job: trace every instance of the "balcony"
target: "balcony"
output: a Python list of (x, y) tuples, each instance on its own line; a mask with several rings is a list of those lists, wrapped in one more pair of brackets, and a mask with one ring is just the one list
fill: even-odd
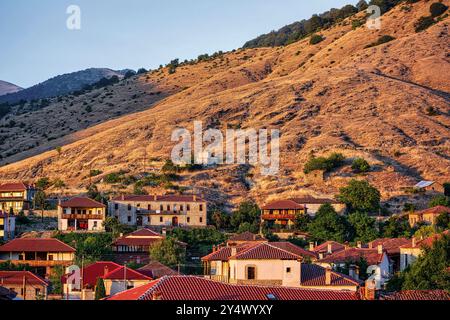
[(65, 266), (69, 266), (73, 264), (72, 260), (69, 261), (65, 260), (61, 261), (55, 260), (0, 260), (0, 263), (4, 263), (9, 261), (13, 264), (18, 265), (28, 265), (31, 267), (46, 267)]
[(266, 215), (262, 215), (262, 219), (265, 220), (269, 221), (282, 220), (295, 220), (296, 218), (296, 216), (292, 214), (264, 214)]
[(64, 214), (60, 217), (63, 219), (75, 220), (103, 220), (104, 216), (103, 215), (85, 214)]

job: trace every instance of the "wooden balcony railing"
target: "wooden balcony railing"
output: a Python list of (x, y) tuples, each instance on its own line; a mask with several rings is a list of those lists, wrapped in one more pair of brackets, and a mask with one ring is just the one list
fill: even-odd
[[(62, 261), (54, 260), (12, 260), (10, 261), (12, 264), (19, 265), (28, 265), (31, 267), (45, 267), (64, 266), (69, 266), (73, 264), (72, 260), (68, 261), (66, 260)], [(3, 263), (8, 262), (8, 260), (0, 260), (0, 263)]]
[(62, 219), (69, 219), (86, 220), (103, 220), (104, 216), (103, 215), (85, 214), (64, 214), (60, 217), (62, 217)]
[(272, 215), (268, 214), (270, 215), (262, 215), (262, 219), (265, 220), (295, 220), (296, 218), (296, 216), (291, 214), (275, 215), (275, 214)]

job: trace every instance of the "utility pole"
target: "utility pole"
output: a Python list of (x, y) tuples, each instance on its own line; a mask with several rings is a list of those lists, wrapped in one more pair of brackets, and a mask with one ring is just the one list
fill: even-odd
[(127, 287), (127, 281), (126, 274), (127, 264), (125, 261), (124, 266), (124, 291), (126, 291)]
[(23, 300), (26, 300), (26, 275), (24, 275), (23, 278), (23, 290), (22, 288), (23, 292)]

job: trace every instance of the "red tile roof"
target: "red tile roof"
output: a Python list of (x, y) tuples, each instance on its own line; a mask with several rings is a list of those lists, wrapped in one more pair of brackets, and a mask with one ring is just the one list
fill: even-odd
[(5, 285), (13, 285), (18, 284), (22, 285), (25, 279), (26, 284), (31, 285), (42, 285), (47, 286), (49, 285), (45, 280), (38, 276), (28, 271), (0, 271), (0, 285), (4, 286)]
[(103, 276), (102, 277), (103, 279), (116, 280), (122, 280), (126, 277), (127, 280), (153, 280), (153, 279), (139, 272), (129, 268), (122, 266), (114, 270)]
[(356, 262), (363, 258), (366, 260), (369, 265), (376, 265), (380, 263), (384, 255), (379, 253), (377, 249), (357, 248), (347, 248), (347, 249), (339, 251), (329, 255), (322, 259), (317, 261), (320, 263), (341, 263), (350, 262)]
[(387, 255), (399, 254), (400, 252), (400, 247), (407, 245), (411, 245), (412, 244), (412, 240), (411, 239), (403, 238), (380, 238), (382, 239), (377, 239), (373, 241), (368, 244), (369, 248), (375, 249), (379, 246), (377, 245), (382, 245), (384, 250), (389, 254)]
[(290, 242), (270, 242), (271, 245), (276, 247), (290, 252), (296, 255), (304, 257), (317, 258), (317, 254), (313, 252), (311, 252), (293, 244)]
[(178, 272), (172, 269), (157, 261), (151, 261), (151, 262), (137, 270), (141, 273), (154, 279), (160, 278), (165, 276), (178, 275)]
[(419, 215), (428, 214), (439, 215), (443, 213), (449, 213), (450, 215), (450, 208), (445, 206), (439, 205), (441, 206), (437, 206), (423, 210), (411, 213), (414, 214)]
[(29, 187), (29, 186), (21, 182), (16, 182), (18, 183), (7, 183), (0, 185), (0, 192), (8, 192), (17, 191), (26, 191)]
[[(326, 269), (320, 266), (312, 264), (304, 264), (304, 262), (301, 266), (301, 286), (326, 286)], [(331, 271), (331, 286), (352, 286), (352, 287), (361, 285), (360, 282), (344, 274), (335, 271)]]
[[(108, 273), (122, 267), (120, 265), (113, 262), (100, 261), (92, 264), (82, 269), (83, 288), (94, 288), (97, 282), (97, 280), (105, 275), (105, 272)], [(68, 279), (69, 274), (65, 274), (62, 278), (63, 283), (67, 282), (67, 277)]]
[(154, 195), (125, 195), (119, 196), (114, 198), (113, 201), (126, 201), (139, 202), (137, 201), (146, 202), (160, 201), (163, 202), (207, 202), (203, 198), (199, 196), (189, 195), (168, 195), (156, 196), (156, 201)]
[(103, 204), (92, 199), (84, 197), (75, 197), (71, 199), (61, 203), (60, 206), (64, 208), (103, 208), (107, 207)]
[(328, 252), (328, 245), (331, 244), (331, 248), (333, 253), (339, 251), (343, 250), (347, 247), (346, 246), (337, 242), (333, 241), (326, 241), (320, 245), (316, 246), (313, 251), (317, 253), (326, 252)]
[(76, 250), (70, 246), (57, 239), (51, 238), (18, 238), (10, 241), (4, 245), (0, 247), (0, 252), (75, 252)]
[(129, 234), (126, 236), (141, 237), (164, 237), (163, 235), (159, 233), (147, 228), (142, 228), (144, 229), (140, 229)]
[(177, 301), (181, 300), (196, 301), (221, 300), (225, 301), (240, 300), (247, 301), (254, 300), (265, 301), (273, 299), (278, 300), (360, 300), (358, 293), (347, 291), (325, 290), (316, 290), (295, 288), (279, 287), (267, 287), (248, 285), (237, 285), (222, 283), (199, 277), (191, 276), (171, 276), (162, 278), (144, 286), (120, 293), (107, 299), (108, 300), (153, 300), (156, 296), (160, 300), (166, 300)]
[(265, 239), (259, 235), (247, 231), (233, 236), (228, 239), (228, 241), (249, 241), (247, 242), (256, 241), (265, 241)]
[(426, 290), (428, 291), (420, 290), (409, 290), (405, 291), (396, 292), (391, 294), (385, 294), (381, 296), (380, 300), (439, 300), (450, 301), (450, 293), (443, 290)]
[[(220, 248), (216, 251), (211, 253), (206, 256), (202, 257), (202, 261), (226, 261), (231, 257), (232, 249), (231, 247), (223, 247), (221, 248)], [(252, 246), (255, 244), (242, 244), (244, 245), (237, 246), (236, 249), (237, 253), (239, 253), (246, 249), (250, 246)]]
[(248, 247), (235, 255), (229, 258), (231, 259), (244, 260), (263, 259), (276, 260), (282, 259), (280, 260), (297, 260), (301, 257), (298, 255), (272, 245), (269, 243), (261, 243), (256, 245)]
[(274, 201), (267, 204), (260, 208), (263, 210), (279, 210), (298, 209), (304, 209), (304, 206), (299, 204), (294, 201), (290, 200), (281, 200), (277, 201)]

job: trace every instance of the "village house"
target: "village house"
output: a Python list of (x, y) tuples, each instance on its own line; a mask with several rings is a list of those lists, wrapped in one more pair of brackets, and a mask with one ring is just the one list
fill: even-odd
[(127, 196), (123, 195), (109, 201), (109, 214), (114, 217), (117, 217), (122, 224), (136, 226), (140, 227), (144, 226), (161, 227), (207, 227), (207, 202), (199, 196), (195, 195), (166, 195), (162, 196), (152, 195), (133, 195)]
[(247, 231), (242, 233), (233, 236), (228, 239), (226, 243), (227, 246), (235, 246), (251, 242), (265, 242), (269, 241), (267, 240), (263, 237), (259, 235)]
[[(368, 243), (365, 247), (372, 249), (376, 248), (380, 245), (382, 246), (390, 260), (392, 265), (391, 273), (394, 273), (400, 271), (400, 248), (403, 246), (412, 245), (412, 239), (402, 238), (381, 238)], [(360, 242), (357, 247), (362, 247)]]
[(212, 253), (202, 258), (205, 270), (205, 277), (215, 281), (228, 283), (273, 286), (302, 287), (302, 288), (336, 290), (344, 290), (357, 291), (360, 286), (361, 282), (341, 273), (315, 265), (301, 262), (308, 260), (312, 261), (316, 260), (316, 255), (289, 242), (244, 243), (234, 247), (230, 246), (215, 249)]
[(293, 229), (295, 225), (295, 221), (297, 216), (307, 214), (306, 209), (303, 205), (299, 204), (292, 200), (277, 200), (269, 203), (261, 207), (261, 218), (264, 223), (266, 223), (268, 228), (273, 229)]
[(114, 295), (120, 292), (139, 287), (146, 284), (150, 283), (153, 279), (145, 275), (140, 272), (124, 266), (122, 266), (109, 272), (102, 276), (104, 282), (106, 294), (107, 296)]
[(410, 244), (407, 244), (400, 247), (400, 271), (402, 271), (415, 262), (419, 256), (421, 256), (426, 249), (432, 246), (435, 241), (440, 239), (444, 235), (449, 235), (449, 230), (446, 230), (445, 232), (431, 236), (427, 238), (421, 240), (419, 239), (413, 238)]
[(411, 227), (415, 227), (418, 223), (424, 223), (430, 225), (435, 225), (437, 217), (444, 213), (450, 214), (450, 208), (443, 206), (435, 206), (435, 207), (423, 210), (422, 211), (412, 212), (408, 214), (409, 218), (409, 222)]
[(0, 211), (0, 241), (7, 241), (13, 239), (15, 236), (15, 224), (16, 218), (14, 215), (10, 215), (8, 212), (4, 212)]
[(204, 278), (193, 276), (167, 276), (137, 288), (123, 292), (107, 298), (106, 300), (116, 301), (139, 300), (155, 300), (178, 301), (186, 300), (191, 301), (243, 300), (262, 301), (289, 300), (303, 301), (312, 300), (360, 300), (361, 296), (357, 292), (332, 290), (320, 290), (274, 286), (237, 285), (219, 282)]
[[(67, 274), (62, 277), (63, 291), (63, 297), (67, 300), (94, 300), (96, 289), (98, 279), (103, 277), (111, 271), (121, 268), (119, 264), (107, 261), (98, 261), (81, 269), (78, 274), (73, 273)], [(78, 276), (79, 282), (76, 282)]]
[(40, 277), (28, 271), (0, 271), (0, 285), (16, 293), (16, 297), (23, 300), (46, 300), (48, 291), (49, 283)]
[(32, 208), (32, 204), (36, 191), (35, 187), (31, 185), (28, 185), (22, 182), (16, 183), (7, 183), (0, 185), (0, 210), (3, 212), (10, 212), (11, 208), (15, 214), (22, 212), (28, 212)]
[(136, 270), (139, 272), (153, 279), (158, 279), (167, 276), (179, 275), (180, 273), (166, 266), (158, 261), (150, 261), (149, 263), (142, 267)]
[(61, 231), (95, 231), (97, 232), (105, 230), (103, 225), (106, 215), (106, 206), (94, 200), (83, 197), (76, 197), (58, 204), (58, 229)]
[[(374, 249), (364, 248), (352, 248), (348, 247), (343, 250), (330, 254), (314, 263), (326, 268), (331, 268), (335, 270), (342, 270), (348, 268), (349, 275), (354, 279), (359, 280), (359, 274), (363, 271), (369, 276), (367, 281), (375, 281), (376, 289), (378, 290), (382, 289), (387, 281), (391, 278), (392, 272), (392, 264), (387, 254), (382, 245), (378, 245), (378, 247)], [(367, 270), (359, 270), (358, 264), (363, 260), (368, 266)]]
[[(167, 237), (148, 228), (143, 228), (124, 236), (123, 235), (114, 241), (111, 245), (112, 250), (114, 253), (114, 260), (120, 264), (134, 262), (140, 264), (145, 263), (149, 263), (149, 253), (152, 246), (162, 241)], [(182, 247), (186, 247), (186, 243), (178, 242)]]
[(52, 274), (55, 267), (60, 266), (66, 267), (72, 265), (75, 258), (75, 249), (64, 243), (56, 239), (52, 238), (47, 239), (41, 238), (16, 238), (1, 246), (0, 247), (0, 263), (9, 261), (16, 265), (28, 265), (32, 268), (34, 273), (39, 275), (44, 278), (48, 278)]

